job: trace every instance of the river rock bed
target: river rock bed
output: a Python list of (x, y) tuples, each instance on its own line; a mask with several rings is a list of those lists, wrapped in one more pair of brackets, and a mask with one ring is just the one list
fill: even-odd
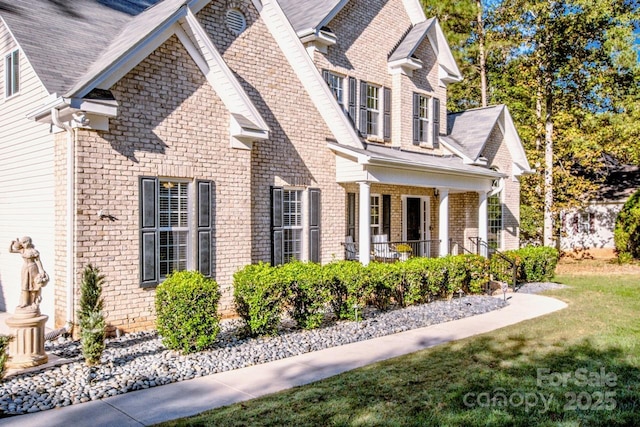
[(64, 338), (45, 344), (46, 351), (67, 360), (64, 364), (6, 378), (0, 385), (0, 417), (41, 411), (104, 398), (133, 391), (268, 362), (323, 349), (378, 337), (480, 314), (501, 308), (507, 304), (503, 299), (485, 296), (466, 296), (448, 301), (437, 301), (427, 304), (388, 311), (366, 310), (362, 320), (333, 322), (324, 327), (313, 330), (294, 329), (291, 321), (284, 321), (278, 336), (251, 338), (242, 335), (243, 323), (237, 319), (223, 321), (216, 345), (210, 350), (188, 355), (166, 349), (156, 332), (131, 333), (107, 340), (100, 365), (90, 368), (85, 366), (79, 342)]

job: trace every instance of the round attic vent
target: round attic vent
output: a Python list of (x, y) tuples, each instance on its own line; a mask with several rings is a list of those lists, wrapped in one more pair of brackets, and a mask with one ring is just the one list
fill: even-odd
[(227, 10), (226, 17), (226, 22), (227, 26), (234, 34), (238, 35), (245, 30), (247, 25), (245, 16), (239, 9), (234, 8)]

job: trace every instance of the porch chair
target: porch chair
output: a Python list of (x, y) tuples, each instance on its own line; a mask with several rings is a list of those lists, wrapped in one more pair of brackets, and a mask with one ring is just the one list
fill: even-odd
[(345, 237), (344, 248), (345, 246), (345, 259), (348, 260), (357, 260), (359, 259), (359, 255), (354, 241), (352, 236), (349, 235)]
[(378, 235), (372, 235), (373, 243), (373, 250), (374, 258), (381, 261), (386, 262), (396, 261), (399, 257), (399, 253), (391, 248), (390, 247), (387, 234), (382, 234)]

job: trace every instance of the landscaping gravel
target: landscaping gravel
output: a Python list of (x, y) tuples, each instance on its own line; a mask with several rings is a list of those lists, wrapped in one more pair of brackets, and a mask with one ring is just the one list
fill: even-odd
[[(241, 320), (224, 320), (215, 347), (210, 350), (188, 355), (183, 355), (165, 348), (156, 332), (131, 333), (107, 341), (101, 365), (91, 368), (84, 365), (79, 342), (63, 338), (45, 344), (46, 351), (69, 361), (61, 365), (7, 378), (0, 385), (0, 417), (40, 411), (103, 398), (133, 391), (268, 362), (326, 348), (342, 345), (471, 316), (498, 309), (507, 304), (503, 299), (485, 296), (465, 296), (451, 301), (438, 301), (423, 305), (387, 311), (366, 310), (362, 320), (333, 322), (324, 327), (313, 330), (295, 330), (290, 321), (285, 321), (278, 336), (254, 338), (243, 337)], [(545, 287), (541, 285), (534, 288), (541, 290)]]

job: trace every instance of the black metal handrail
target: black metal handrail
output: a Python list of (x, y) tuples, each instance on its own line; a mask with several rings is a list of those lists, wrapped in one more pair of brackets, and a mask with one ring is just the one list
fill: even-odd
[(469, 254), (476, 254), (465, 247), (465, 246), (456, 241), (452, 239), (449, 239), (449, 254), (454, 255), (458, 254), (461, 251), (464, 255), (464, 253)]
[[(515, 291), (517, 286), (517, 266), (515, 261), (505, 254), (490, 246), (489, 243), (483, 240), (479, 237), (469, 237), (469, 239), (475, 246), (476, 254), (482, 255), (486, 254), (487, 258), (491, 260), (494, 256), (499, 258), (503, 262), (497, 263), (490, 262), (490, 273), (494, 279), (504, 281), (513, 286), (513, 290)], [(482, 253), (484, 248), (484, 254)]]

